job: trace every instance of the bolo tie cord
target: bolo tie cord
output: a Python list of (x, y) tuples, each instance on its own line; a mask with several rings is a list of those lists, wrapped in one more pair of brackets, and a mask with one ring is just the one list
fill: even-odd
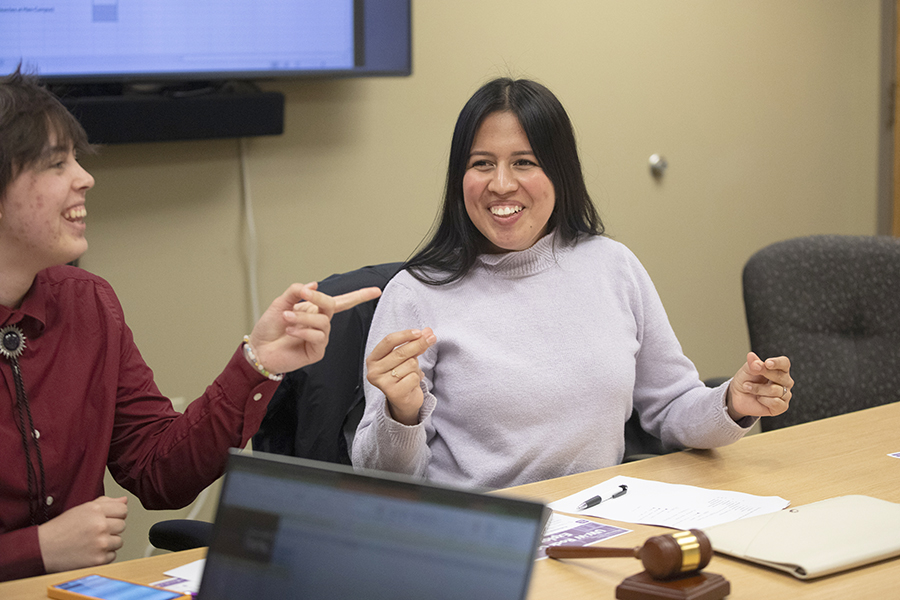
[[(32, 525), (37, 525), (39, 512), (43, 519), (41, 523), (49, 521), (49, 510), (45, 500), (45, 471), (39, 441), (35, 431), (33, 420), (18, 360), (25, 347), (25, 335), (18, 327), (9, 326), (0, 331), (0, 351), (10, 362), (15, 383), (17, 417), (16, 424), (21, 436), (26, 463), (29, 503), (29, 511)], [(28, 440), (32, 441), (40, 473), (35, 473), (31, 455), (31, 444)]]

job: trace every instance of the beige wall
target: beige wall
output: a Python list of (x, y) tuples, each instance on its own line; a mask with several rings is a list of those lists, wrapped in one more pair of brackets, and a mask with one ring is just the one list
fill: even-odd
[[(506, 74), (535, 78), (557, 92), (576, 125), (588, 185), (612, 236), (630, 246), (649, 269), (684, 347), (704, 377), (733, 374), (748, 349), (740, 283), (741, 268), (751, 253), (772, 241), (812, 233), (875, 234), (877, 208), (879, 32), (879, 0), (598, 0), (438, 1), (414, 1), (414, 74), (407, 78), (266, 82), (264, 88), (283, 91), (287, 97), (285, 134), (246, 140), (249, 177), (259, 237), (259, 291), (265, 305), (291, 282), (313, 280), (363, 265), (406, 258), (430, 228), (441, 193), (451, 130), (460, 106), (485, 79)], [(81, 265), (109, 279), (118, 291), (138, 343), (165, 394), (193, 399), (215, 376), (250, 326), (237, 140), (111, 146), (84, 163), (98, 181), (88, 200), (90, 248)], [(143, 548), (147, 538), (134, 502), (126, 557)], [(666, 156), (670, 166), (660, 183), (648, 175), (647, 158), (656, 151)]]

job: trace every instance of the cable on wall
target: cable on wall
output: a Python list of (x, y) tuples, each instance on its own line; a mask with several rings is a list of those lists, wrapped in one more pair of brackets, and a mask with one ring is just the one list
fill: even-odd
[(247, 265), (247, 276), (248, 294), (251, 305), (251, 314), (250, 329), (254, 326), (260, 316), (260, 312), (258, 292), (258, 246), (252, 199), (250, 188), (249, 168), (247, 162), (246, 138), (239, 138), (238, 143), (241, 178), (241, 202), (243, 207), (246, 231), (245, 246)]
[[(246, 146), (246, 138), (239, 138), (238, 143), (241, 183), (241, 202), (243, 209), (246, 230), (245, 247), (248, 277), (247, 281), (249, 298), (251, 303), (251, 315), (250, 328), (252, 328), (260, 317), (258, 294), (257, 274), (258, 268), (258, 247), (252, 199), (250, 190)], [(203, 489), (193, 503), (191, 509), (185, 518), (189, 520), (195, 520), (206, 502), (210, 487)], [(145, 548), (143, 556), (148, 557), (152, 555), (154, 548), (149, 542)]]

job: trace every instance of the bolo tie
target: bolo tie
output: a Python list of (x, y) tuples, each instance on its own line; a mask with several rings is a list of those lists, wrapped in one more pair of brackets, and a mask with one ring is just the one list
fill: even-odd
[[(10, 363), (14, 378), (16, 393), (16, 424), (21, 436), (26, 461), (30, 516), (32, 525), (38, 524), (39, 515), (43, 519), (41, 523), (49, 521), (49, 512), (46, 502), (42, 501), (45, 496), (45, 472), (37, 433), (34, 427), (31, 411), (24, 385), (18, 360), (26, 348), (26, 339), (22, 330), (17, 325), (8, 325), (0, 330), (0, 352)], [(35, 472), (33, 461), (31, 460), (32, 452), (36, 455), (39, 473)]]

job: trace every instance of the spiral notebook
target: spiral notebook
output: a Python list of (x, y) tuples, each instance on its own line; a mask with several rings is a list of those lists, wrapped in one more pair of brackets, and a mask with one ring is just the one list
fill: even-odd
[(433, 485), (402, 476), (379, 472), (359, 472), (345, 466), (254, 452), (253, 456), (233, 453), (229, 461), (199, 592), (200, 600), (245, 600), (254, 598), (379, 599), (422, 598), (465, 599), (522, 599), (526, 596), (533, 565), (549, 510), (539, 503)]

